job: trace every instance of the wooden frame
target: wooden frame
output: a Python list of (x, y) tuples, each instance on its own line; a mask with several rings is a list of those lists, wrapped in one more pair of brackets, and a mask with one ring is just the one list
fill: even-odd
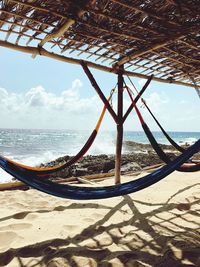
[[(123, 117), (123, 101), (124, 81), (123, 77), (124, 71), (123, 66), (120, 67), (118, 71), (118, 88), (117, 109), (117, 115), (110, 105), (96, 81), (85, 62), (81, 62), (82, 67), (90, 82), (109, 112), (113, 118), (116, 124), (117, 128), (116, 148), (115, 165), (115, 184), (120, 184), (121, 182), (121, 156), (123, 140), (123, 125), (133, 108), (133, 104), (132, 103)], [(154, 76), (150, 76), (141, 90), (136, 97), (134, 101), (134, 103), (136, 103), (145, 91), (150, 83), (153, 77)]]
[[(117, 74), (120, 65), (124, 65), (124, 69), (129, 75), (141, 78), (145, 78), (153, 74), (156, 81), (185, 85), (196, 88), (190, 77), (192, 77), (196, 85), (200, 87), (200, 60), (198, 56), (199, 52), (199, 30), (200, 26), (199, 15), (200, 9), (198, 1), (183, 1), (180, 5), (173, 1), (131, 1), (119, 0), (101, 1), (94, 0), (76, 1), (66, 0), (61, 2), (58, 0), (52, 1), (32, 0), (31, 2), (26, 0), (11, 0), (7, 1), (3, 1), (0, 7), (0, 40), (2, 46), (7, 47), (32, 53), (33, 57), (39, 54), (70, 63), (80, 64), (81, 59), (86, 61), (88, 67), (92, 67)], [(72, 59), (68, 56), (72, 53)], [(181, 4), (181, 13), (179, 7)]]

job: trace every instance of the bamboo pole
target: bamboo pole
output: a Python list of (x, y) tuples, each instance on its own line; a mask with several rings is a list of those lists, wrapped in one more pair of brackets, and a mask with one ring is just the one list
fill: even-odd
[[(103, 71), (110, 73), (117, 73), (116, 68), (113, 68), (94, 63), (89, 61), (72, 58), (59, 55), (48, 51), (44, 49), (43, 48), (39, 49), (36, 47), (27, 47), (14, 44), (4, 41), (0, 40), (0, 46), (18, 51), (26, 53), (33, 55), (39, 55), (47, 57), (67, 63), (80, 65), (82, 61), (83, 62), (86, 63), (88, 67), (94, 68)], [(169, 79), (163, 79), (155, 77), (152, 79), (158, 82), (160, 82), (169, 84), (173, 84), (185, 86), (195, 88), (194, 84), (176, 81), (172, 79), (168, 80)], [(147, 75), (129, 71), (124, 71), (124, 74), (128, 75), (128, 76), (140, 78), (144, 79), (148, 79)]]
[[(16, 181), (17, 182), (0, 183), (0, 191), (13, 190), (28, 190), (30, 187), (24, 183), (19, 181), (20, 182)], [(114, 172), (109, 172), (111, 173), (102, 173), (90, 175), (80, 176), (80, 178), (90, 180), (102, 180), (108, 178), (113, 178), (114, 176)], [(62, 178), (51, 180), (54, 182), (58, 184), (72, 184), (77, 182), (78, 181), (78, 177), (69, 177), (67, 178)], [(42, 178), (41, 179), (42, 181)]]
[[(37, 45), (40, 47), (44, 46), (44, 44), (55, 38), (58, 38), (64, 35), (64, 33), (70, 29), (70, 27), (76, 23), (76, 19), (68, 18), (66, 16), (66, 20), (64, 24), (59, 28), (55, 31), (54, 31), (51, 33), (45, 36), (45, 38)], [(80, 18), (85, 12), (86, 11), (80, 10), (75, 15), (75, 17)], [(88, 2), (89, 3), (90, 0), (86, 1), (85, 6)]]
[(29, 189), (29, 186), (20, 181), (17, 181), (15, 182), (1, 183), (0, 186), (0, 191), (11, 190), (25, 190)]
[(121, 157), (123, 138), (123, 67), (119, 69), (118, 76), (118, 103), (117, 114), (118, 118), (117, 129), (116, 151), (115, 168), (115, 184), (120, 184), (121, 182)]
[(63, 24), (62, 27), (61, 27), (56, 31), (50, 34), (46, 35), (44, 39), (37, 45), (40, 47), (41, 47), (46, 43), (54, 39), (54, 38), (58, 38), (62, 36), (75, 22), (75, 20), (74, 19), (70, 19), (66, 21), (67, 22)]

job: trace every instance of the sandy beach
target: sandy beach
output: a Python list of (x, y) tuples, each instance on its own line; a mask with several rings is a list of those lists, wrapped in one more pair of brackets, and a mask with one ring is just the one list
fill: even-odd
[[(100, 1), (94, 0), (75, 1), (47, 0), (0, 0), (0, 57), (1, 61), (0, 94), (0, 266), (17, 267), (200, 267), (200, 84), (200, 1), (150, 0), (131, 1), (119, 0)], [(37, 188), (54, 195), (86, 200), (74, 200), (55, 197), (32, 188)], [(139, 187), (145, 189), (129, 195), (119, 196), (124, 193), (136, 191)], [(90, 198), (116, 195), (107, 199), (91, 200)], [(146, 188), (145, 187), (164, 177), (161, 181)], [(120, 185), (137, 179), (136, 182)], [(84, 187), (95, 187), (95, 190), (88, 189)], [(138, 179), (149, 174), (145, 179)], [(74, 186), (80, 186), (79, 190)]]
[[(183, 173), (175, 172), (162, 181), (144, 190), (127, 196), (102, 200), (76, 201), (56, 198), (32, 189), (25, 191), (8, 191), (0, 192), (1, 211), (0, 216), (0, 266), (16, 267), (21, 266), (46, 266), (50, 267), (67, 266), (114, 266), (118, 267), (125, 266), (129, 267), (150, 266), (174, 267), (179, 266), (200, 266), (200, 226), (199, 207), (200, 193), (199, 172), (193, 173)], [(131, 177), (123, 177), (123, 181), (131, 180)], [(102, 184), (107, 184), (112, 181), (103, 181)]]

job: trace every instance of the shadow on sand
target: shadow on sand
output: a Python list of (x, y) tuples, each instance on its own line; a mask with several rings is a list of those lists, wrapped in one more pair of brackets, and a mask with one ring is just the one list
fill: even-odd
[[(68, 206), (58, 206), (52, 210), (63, 211), (67, 209), (81, 209), (88, 208), (99, 209), (103, 208), (108, 210), (105, 216), (77, 234), (72, 237), (68, 237), (63, 239), (54, 239), (15, 249), (10, 249), (0, 254), (0, 266), (4, 266), (10, 263), (14, 258), (17, 259), (18, 265), (22, 267), (45, 266), (51, 267), (66, 266), (80, 267), (87, 266), (118, 266), (135, 267), (152, 266), (167, 267), (196, 266), (200, 266), (200, 234), (199, 213), (198, 206), (200, 201), (197, 197), (180, 204), (173, 202), (173, 198), (183, 192), (187, 192), (192, 187), (187, 187), (179, 191), (164, 203), (149, 203), (135, 200), (129, 196), (124, 196), (120, 202), (114, 207), (93, 204), (89, 203), (71, 204)], [(120, 211), (122, 217), (124, 212), (128, 212), (130, 218), (123, 221), (123, 216), (119, 223), (110, 222), (111, 218)], [(24, 218), (30, 211), (9, 216), (1, 219), (1, 221), (7, 220), (11, 217), (17, 219)], [(101, 242), (101, 234), (107, 235), (107, 242)], [(37, 213), (52, 212), (45, 210), (38, 210)], [(49, 214), (49, 219), (51, 218), (51, 214)]]

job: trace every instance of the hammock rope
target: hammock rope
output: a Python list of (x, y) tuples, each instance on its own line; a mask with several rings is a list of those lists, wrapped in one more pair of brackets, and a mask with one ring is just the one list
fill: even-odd
[[(178, 150), (178, 151), (183, 152), (185, 151), (185, 149), (178, 145), (169, 135), (162, 126), (159, 122), (155, 116), (152, 112), (144, 99), (145, 98), (141, 98), (141, 100), (144, 105), (156, 123), (166, 138), (171, 144), (172, 146)], [(128, 75), (126, 75), (129, 80), (131, 84), (134, 88), (137, 93), (138, 93), (138, 91), (136, 87)]]
[[(135, 103), (133, 98), (131, 94), (131, 90), (127, 87), (129, 86), (125, 86), (126, 89), (133, 104), (138, 117), (144, 131), (147, 137), (153, 148), (161, 160), (162, 160), (167, 164), (171, 162), (170, 158), (167, 155), (162, 149), (158, 143), (157, 142), (154, 136), (150, 130), (148, 126), (145, 122), (142, 116), (142, 115), (137, 107), (136, 103)], [(178, 171), (185, 172), (192, 172), (199, 171), (200, 169), (200, 163), (194, 164), (196, 163), (191, 163), (193, 164), (184, 164), (177, 169)]]

